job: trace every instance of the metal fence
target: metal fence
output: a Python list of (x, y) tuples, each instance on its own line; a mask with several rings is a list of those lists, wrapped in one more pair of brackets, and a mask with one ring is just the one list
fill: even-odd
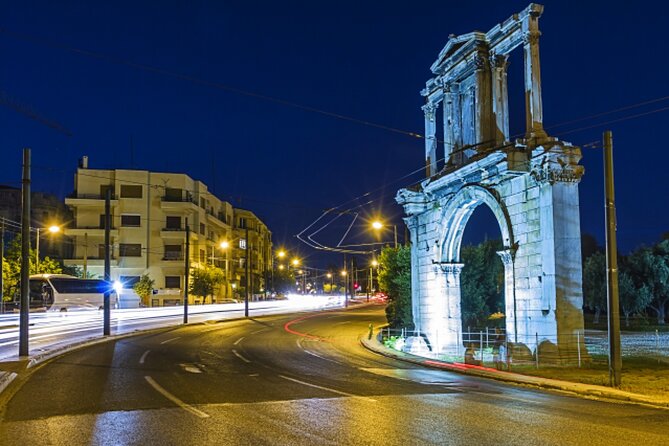
[[(436, 353), (425, 335), (412, 330), (400, 329), (393, 329), (386, 327), (379, 334), (379, 340), (388, 347), (435, 359), (457, 362), (468, 362), (486, 366), (507, 367), (513, 365), (532, 365), (539, 367), (548, 365), (565, 364), (580, 366), (589, 362), (599, 362), (606, 363), (609, 349), (607, 332), (598, 330), (578, 331), (568, 336), (561, 336), (561, 349), (559, 353), (554, 343), (545, 340), (554, 339), (555, 335), (547, 336), (537, 333), (525, 344), (515, 344), (507, 339), (503, 329), (487, 328), (469, 330), (460, 334), (462, 342)], [(644, 332), (622, 332), (621, 337), (622, 357), (648, 358), (669, 365), (669, 332), (660, 332), (656, 330)], [(424, 341), (415, 342), (419, 337)]]

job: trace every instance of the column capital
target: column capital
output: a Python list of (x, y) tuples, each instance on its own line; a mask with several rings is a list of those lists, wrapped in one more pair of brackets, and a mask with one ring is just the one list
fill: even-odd
[(425, 118), (431, 120), (429, 121), (433, 121), (435, 116), (435, 113), (438, 108), (438, 104), (432, 103), (433, 102), (429, 102), (424, 105), (421, 108), (425, 114)]
[(496, 253), (501, 259), (504, 265), (507, 266), (512, 265), (515, 258), (515, 254), (517, 249), (514, 247), (510, 247), (502, 250), (496, 252)]
[(493, 68), (503, 70), (501, 71), (506, 71), (509, 65), (508, 54), (491, 54), (490, 59), (490, 63)]

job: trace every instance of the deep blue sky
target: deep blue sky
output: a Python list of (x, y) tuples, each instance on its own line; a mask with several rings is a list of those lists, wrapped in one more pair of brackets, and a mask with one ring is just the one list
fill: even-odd
[[(143, 169), (184, 172), (211, 185), (220, 197), (255, 211), (273, 231), (275, 243), (298, 247), (304, 257), (317, 255), (292, 237), (327, 209), (374, 189), (376, 202), (360, 209), (367, 215), (380, 211), (399, 220), (401, 210), (391, 200), (397, 189), (411, 180), (391, 182), (423, 165), (423, 141), (392, 132), (329, 117), (64, 50), (60, 45), (89, 51), (409, 131), (423, 133), (420, 90), (430, 75), (429, 68), (451, 33), (460, 34), (476, 29), (484, 31), (527, 6), (527, 1), (426, 2), (306, 1), (302, 2), (206, 1), (161, 2), (136, 0), (109, 2), (1, 2), (0, 28), (42, 39), (40, 44), (0, 32), (0, 91), (72, 131), (71, 138), (5, 107), (0, 107), (0, 183), (20, 185), (21, 147), (33, 148), (35, 189), (65, 195), (71, 192), (77, 159), (87, 153), (91, 167)], [(667, 2), (652, 3), (548, 1), (540, 24), (544, 111), (546, 126), (669, 95), (666, 25), (669, 9)], [(668, 227), (666, 168), (669, 152), (661, 135), (669, 126), (669, 111), (564, 135), (563, 139), (578, 145), (600, 139), (604, 128), (613, 129), (620, 245), (624, 251), (656, 240)], [(584, 149), (586, 174), (580, 186), (582, 231), (594, 234), (603, 243), (602, 153)], [(521, 54), (517, 52), (510, 63), (511, 133), (523, 132)], [(666, 100), (644, 107), (547, 131), (552, 134), (667, 106)], [(477, 211), (467, 232), (468, 237), (498, 236), (490, 221)], [(325, 237), (341, 236), (341, 226)], [(131, 161), (131, 141), (136, 151)]]

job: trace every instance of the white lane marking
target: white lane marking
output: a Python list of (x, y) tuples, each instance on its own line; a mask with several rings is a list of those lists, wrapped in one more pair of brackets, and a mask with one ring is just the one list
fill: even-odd
[(323, 390), (337, 394), (354, 398), (367, 400), (368, 401), (374, 402), (378, 401), (372, 398), (365, 397), (326, 387), (310, 383), (292, 378), (282, 375), (277, 375), (282, 378), (296, 383), (315, 388)]
[(145, 380), (158, 392), (166, 398), (174, 403), (183, 409), (201, 418), (206, 418), (210, 417), (208, 414), (184, 402), (166, 390), (156, 382), (153, 378), (149, 376), (145, 376)]
[(192, 373), (199, 374), (203, 373), (201, 369), (195, 365), (191, 364), (187, 364), (181, 363), (182, 364), (178, 364), (186, 371)]
[(251, 361), (243, 356), (234, 349), (232, 349), (232, 353), (240, 359), (247, 363), (251, 363)]
[(176, 337), (174, 338), (173, 338), (163, 341), (160, 343), (161, 345), (169, 343), (176, 340), (180, 339), (180, 337)]
[(234, 345), (238, 345), (244, 338), (245, 337), (242, 337), (238, 339), (232, 344)]
[(144, 352), (139, 361), (139, 364), (144, 364), (146, 358), (150, 352), (150, 350), (148, 350)]
[(338, 364), (344, 364), (340, 362), (330, 358), (325, 357), (306, 349), (303, 349), (305, 353), (306, 353), (313, 356), (318, 358), (324, 360)]
[(254, 334), (257, 334), (264, 331), (269, 330), (269, 328), (264, 328), (257, 330), (253, 332), (251, 332), (252, 336)]

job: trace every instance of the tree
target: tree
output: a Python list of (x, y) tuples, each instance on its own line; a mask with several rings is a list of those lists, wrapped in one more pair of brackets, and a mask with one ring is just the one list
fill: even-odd
[(153, 290), (155, 282), (156, 281), (152, 280), (148, 274), (143, 274), (138, 281), (134, 284), (133, 289), (137, 295), (141, 298), (144, 306), (149, 306), (149, 297), (153, 294)]
[(619, 300), (621, 309), (625, 318), (625, 326), (630, 327), (629, 320), (630, 316), (644, 310), (650, 302), (652, 295), (645, 290), (643, 291), (637, 289), (631, 275), (622, 269), (618, 277)]
[(293, 271), (288, 269), (275, 269), (273, 277), (273, 286), (275, 291), (282, 293), (287, 293), (292, 291), (295, 285), (295, 280)]
[(207, 296), (212, 296), (224, 280), (224, 274), (220, 268), (208, 265), (204, 265), (204, 266), (193, 268), (190, 275), (189, 293), (195, 296), (199, 296), (203, 298), (203, 302)]
[[(12, 300), (13, 296), (19, 291), (21, 270), (21, 239), (18, 235), (10, 243), (6, 251), (6, 257), (3, 258), (3, 300), (7, 301)], [(38, 265), (36, 261), (36, 251), (30, 248), (29, 270), (29, 274), (58, 274), (62, 273), (62, 267), (60, 263), (55, 260), (48, 257), (41, 258)]]
[(583, 282), (584, 304), (589, 308), (595, 311), (593, 323), (599, 323), (599, 318), (603, 309), (607, 308), (607, 289), (606, 266), (606, 259), (603, 252), (597, 251), (587, 258), (584, 265)]
[(396, 248), (386, 247), (383, 249), (379, 258), (379, 267), (378, 280), (380, 288), (388, 295), (388, 304), (386, 308), (386, 315), (388, 322), (392, 327), (413, 329), (413, 323), (411, 303), (411, 252), (410, 247), (404, 246), (400, 246)]
[(460, 278), (461, 290), (461, 307), (463, 323), (467, 326), (484, 324), (492, 313), (504, 311), (504, 267), (497, 253), (502, 247), (501, 240), (487, 240), (478, 245), (462, 247), (461, 258), (464, 265)]
[(643, 248), (639, 249), (632, 254), (629, 259), (629, 264), (633, 279), (638, 289), (640, 289), (646, 299), (650, 299), (648, 306), (656, 313), (657, 323), (661, 325), (665, 324), (667, 309), (667, 305), (669, 305), (669, 239), (661, 242), (652, 248)]

